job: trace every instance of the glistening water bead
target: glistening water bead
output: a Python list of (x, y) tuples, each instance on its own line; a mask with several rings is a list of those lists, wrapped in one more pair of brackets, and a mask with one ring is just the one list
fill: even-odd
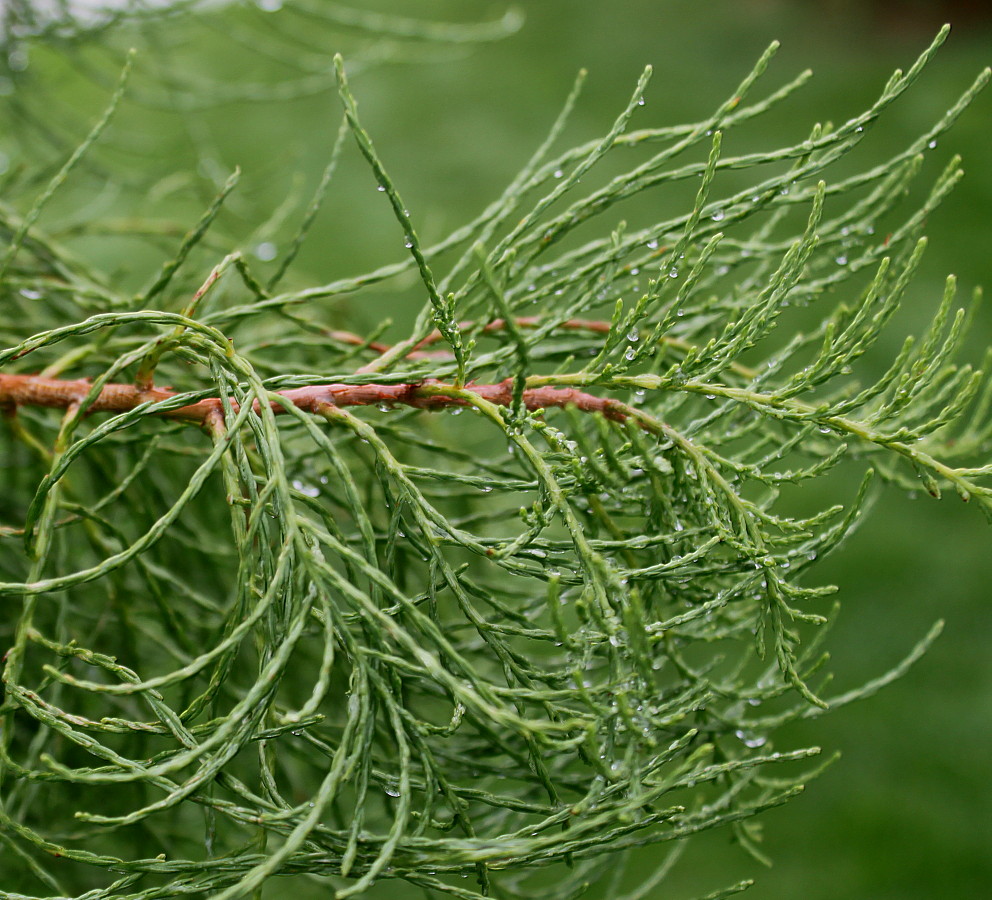
[(272, 241), (264, 241), (256, 245), (253, 252), (256, 257), (261, 261), (271, 261), (277, 256), (277, 247)]

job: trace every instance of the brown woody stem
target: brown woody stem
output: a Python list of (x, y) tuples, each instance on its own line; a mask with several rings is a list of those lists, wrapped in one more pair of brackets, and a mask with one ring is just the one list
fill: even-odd
[[(307, 412), (316, 412), (323, 406), (403, 405), (423, 409), (438, 409), (470, 405), (466, 400), (437, 392), (442, 383), (432, 380), (415, 383), (350, 385), (344, 384), (313, 385), (277, 392), (280, 398)], [(86, 380), (63, 380), (30, 375), (0, 375), (0, 406), (11, 408), (26, 406), (66, 408), (84, 401), (93, 386)], [(523, 391), (523, 403), (530, 410), (545, 408), (573, 406), (582, 411), (599, 413), (615, 421), (625, 421), (632, 411), (626, 404), (611, 398), (603, 398), (572, 388), (541, 386)], [(104, 386), (87, 408), (87, 412), (126, 412), (144, 403), (165, 401), (177, 395), (175, 391), (151, 387), (142, 389), (133, 385), (112, 383)], [(221, 400), (213, 398), (160, 413), (163, 417), (203, 423), (221, 410)], [(512, 405), (513, 379), (493, 384), (470, 384), (465, 389), (494, 404), (508, 406)], [(271, 401), (271, 408), (276, 413), (284, 412), (284, 406), (278, 401)]]

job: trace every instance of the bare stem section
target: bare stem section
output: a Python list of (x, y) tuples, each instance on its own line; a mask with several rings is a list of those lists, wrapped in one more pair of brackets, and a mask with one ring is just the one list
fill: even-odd
[[(270, 405), (274, 413), (285, 413), (287, 402), (302, 411), (316, 413), (324, 406), (405, 406), (428, 410), (468, 406), (469, 402), (459, 397), (446, 395), (443, 389), (454, 387), (431, 378), (418, 383), (353, 385), (337, 383), (307, 386), (277, 392)], [(11, 408), (30, 406), (67, 409), (85, 402), (91, 390), (91, 383), (87, 379), (64, 380), (31, 375), (9, 375), (0, 373), (0, 406)], [(529, 412), (554, 407), (573, 407), (585, 412), (597, 412), (609, 419), (622, 422), (627, 418), (626, 405), (614, 399), (599, 397), (577, 389), (544, 386), (524, 390), (522, 403)], [(143, 389), (130, 384), (112, 383), (105, 385), (87, 407), (87, 412), (126, 412), (145, 404), (170, 400), (178, 394), (172, 390), (152, 387)], [(222, 401), (216, 397), (159, 413), (163, 417), (203, 423), (222, 409)], [(466, 390), (495, 405), (510, 406), (512, 401), (513, 378), (494, 384), (469, 384)], [(240, 408), (236, 400), (230, 400), (235, 412)], [(260, 411), (259, 401), (254, 402), (254, 412)]]

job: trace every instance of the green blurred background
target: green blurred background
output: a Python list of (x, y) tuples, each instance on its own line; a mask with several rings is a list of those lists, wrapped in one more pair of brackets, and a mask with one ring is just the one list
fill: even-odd
[[(862, 165), (905, 146), (945, 110), (992, 58), (992, 14), (984, 3), (763, 0), (539, 0), (527, 6), (524, 28), (512, 37), (466, 50), (426, 52), (420, 61), (369, 65), (353, 76), (364, 119), (427, 242), (467, 220), (498, 194), (543, 137), (581, 66), (589, 69), (588, 85), (564, 141), (578, 141), (603, 133), (626, 101), (645, 63), (656, 70), (640, 122), (661, 125), (701, 118), (728, 95), (772, 39), (783, 43), (766, 79), (777, 87), (808, 66), (816, 75), (800, 95), (748, 133), (766, 149), (804, 137), (815, 120), (843, 121), (869, 105), (895, 67), (907, 68), (945, 20), (956, 27), (921, 82), (886, 114), (859, 158)], [(765, 848), (776, 864), (766, 872), (719, 833), (697, 837), (672, 876), (650, 898), (688, 897), (749, 876), (759, 880), (748, 895), (756, 900), (911, 899), (992, 897), (992, 627), (990, 530), (979, 514), (952, 498), (939, 503), (887, 489), (858, 533), (820, 568), (820, 580), (839, 584), (843, 611), (829, 642), (838, 690), (853, 686), (888, 670), (941, 617), (947, 629), (932, 651), (905, 678), (873, 699), (779, 734), (776, 749), (815, 744), (844, 755), (794, 803), (764, 815)], [(239, 164), (244, 170), (242, 197), (233, 203), (227, 224), (250, 250), (273, 240), (279, 223), (259, 229), (255, 210), (274, 210), (298, 184), (305, 198), (326, 160), (339, 116), (330, 79), (325, 90), (283, 103), (219, 105), (187, 131), (153, 108), (129, 109), (115, 132), (119, 151), (180, 175), (158, 183), (152, 199), (142, 188), (100, 202), (122, 222), (152, 201), (186, 225), (205, 192), (202, 183)], [(967, 179), (928, 224), (932, 245), (900, 326), (921, 323), (939, 295), (945, 273), (958, 273), (965, 297), (976, 283), (992, 288), (992, 97), (986, 91), (934, 152), (931, 178), (954, 151), (964, 155)], [(367, 171), (349, 146), (338, 183), (293, 276), (295, 283), (317, 283), (398, 258), (382, 240), (394, 227)], [(146, 48), (165, 44), (169, 67), (193, 80), (216, 69), (260, 81), (280, 65), (235, 42), (216, 53), (209, 30), (177, 20), (145, 28)], [(73, 86), (75, 61), (40, 49), (31, 64), (47, 68), (50, 88), (69, 111), (96, 109), (107, 94)], [(498, 16), (505, 7), (486, 3), (395, 0), (362, 5), (416, 16), (461, 19)], [(134, 243), (129, 271), (153, 271), (159, 260), (154, 245)], [(375, 320), (378, 310), (332, 309), (327, 315), (361, 327)], [(992, 313), (985, 310), (975, 325), (975, 358), (992, 334)], [(73, 249), (113, 259), (120, 249), (78, 238)], [(823, 489), (851, 495), (842, 479)], [(69, 115), (60, 121), (69, 135), (78, 129)], [(155, 66), (147, 48), (137, 66)], [(342, 33), (346, 52), (356, 36)], [(71, 209), (71, 190), (58, 202)], [(200, 170), (183, 176), (184, 164)]]

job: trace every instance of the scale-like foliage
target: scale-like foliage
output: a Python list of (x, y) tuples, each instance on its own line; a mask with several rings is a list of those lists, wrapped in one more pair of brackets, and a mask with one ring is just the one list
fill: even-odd
[[(732, 130), (791, 96), (804, 77), (760, 99), (753, 96), (774, 47), (711, 116), (684, 126), (632, 129), (651, 71), (602, 138), (561, 152), (554, 149), (582, 80), (543, 144), (505, 192), (472, 222), (428, 247), (363, 126), (340, 58), (336, 76), (347, 123), (294, 242), (263, 278), (232, 245), (219, 252), (205, 238), (236, 181), (234, 177), (142, 290), (129, 294), (61, 248), (44, 229), (44, 207), (96, 142), (123, 95), (21, 210), (2, 208), (2, 453), (8, 474), (0, 506), (4, 704), (0, 738), (0, 896), (246, 897), (274, 875), (315, 879), (347, 898), (390, 879), (457, 896), (539, 896), (546, 866), (556, 863), (554, 897), (574, 897), (605, 872), (619, 884), (623, 851), (657, 841), (673, 847), (652, 883), (662, 879), (690, 834), (725, 825), (756, 855), (750, 818), (801, 791), (817, 749), (771, 750), (778, 726), (870, 694), (909, 666), (937, 634), (936, 627), (898, 668), (856, 691), (829, 696), (820, 645), (832, 590), (809, 582), (811, 565), (842, 542), (863, 508), (871, 473), (992, 508), (989, 407), (992, 383), (956, 359), (966, 324), (950, 280), (928, 331), (863, 383), (852, 372), (894, 314), (921, 259), (925, 218), (961, 175), (954, 159), (917, 210), (892, 218), (928, 149), (990, 77), (987, 71), (928, 133), (880, 167), (834, 176), (834, 166), (917, 77), (945, 34), (905, 74), (895, 73), (871, 108), (839, 127), (817, 126), (798, 145), (735, 156), (722, 150)], [(328, 285), (279, 288), (352, 138), (368, 162), (408, 258)], [(405, 335), (357, 335), (324, 324), (329, 301), (413, 277), (424, 307)], [(797, 488), (848, 460), (866, 471), (861, 490), (828, 508), (805, 509)], [(686, 206), (649, 225), (628, 228), (616, 219), (626, 201), (657, 188), (691, 185)], [(194, 295), (182, 285), (212, 252)]]

